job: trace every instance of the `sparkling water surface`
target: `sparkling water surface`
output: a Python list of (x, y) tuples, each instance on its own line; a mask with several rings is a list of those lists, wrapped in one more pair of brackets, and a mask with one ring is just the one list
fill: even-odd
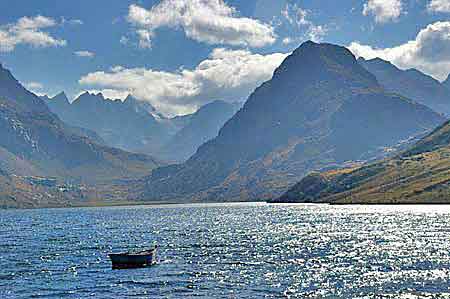
[[(0, 298), (423, 298), (450, 298), (450, 206), (339, 206), (317, 205), (275, 205), (247, 203), (243, 204), (221, 204), (61, 209), (0, 211)], [(150, 268), (131, 270), (112, 270), (107, 256), (108, 252), (151, 247), (154, 242), (159, 243), (159, 264)]]

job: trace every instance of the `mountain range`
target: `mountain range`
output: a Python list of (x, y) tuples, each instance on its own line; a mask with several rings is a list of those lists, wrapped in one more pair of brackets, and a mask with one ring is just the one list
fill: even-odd
[[(12, 75), (9, 71), (0, 66), (0, 136), (0, 166), (2, 183), (13, 187), (1, 189), (4, 197), (13, 198), (20, 201), (24, 198), (34, 198), (37, 205), (42, 202), (55, 200), (54, 192), (59, 193), (46, 187), (50, 179), (52, 187), (58, 184), (85, 184), (91, 186), (97, 184), (112, 184), (114, 180), (134, 179), (142, 176), (161, 164), (151, 157), (144, 155), (130, 153), (103, 145), (99, 140), (92, 139), (89, 135), (96, 135), (83, 129), (75, 128), (64, 123), (56, 115), (52, 113), (42, 99), (25, 89)], [(28, 191), (29, 196), (14, 193), (24, 189)], [(65, 198), (70, 195), (60, 193), (59, 198)]]
[(71, 125), (88, 129), (97, 133), (104, 141), (107, 145), (134, 152), (145, 153), (149, 153), (156, 152), (168, 138), (165, 128), (156, 118), (157, 116), (156, 111), (150, 104), (138, 101), (130, 95), (124, 101), (105, 99), (101, 93), (97, 94), (93, 94), (86, 92), (70, 103), (64, 93), (59, 94), (53, 98), (46, 101), (50, 109), (60, 117), (65, 122)]
[(61, 93), (52, 98), (43, 97), (49, 108), (68, 124), (94, 132), (108, 145), (133, 152), (149, 154), (163, 160), (182, 162), (191, 156), (201, 144), (216, 136), (219, 130), (228, 119), (237, 111), (239, 104), (228, 103), (221, 101), (215, 101), (202, 107), (194, 114), (169, 118), (164, 117), (148, 102), (140, 101), (130, 95), (124, 101), (107, 99), (101, 94), (93, 94), (86, 92), (70, 103), (65, 94)]
[(427, 106), (439, 113), (450, 115), (450, 87), (448, 81), (443, 83), (415, 69), (401, 70), (389, 62), (378, 58), (367, 60), (359, 57), (358, 62), (371, 73), (375, 75), (379, 83), (388, 91), (397, 93), (407, 97), (417, 102)]
[[(129, 96), (124, 101), (107, 99), (101, 94), (83, 93), (71, 103), (65, 94), (61, 93), (52, 98), (37, 96), (25, 89), (9, 72), (0, 65), (0, 153), (0, 207), (35, 207), (76, 205), (89, 203), (137, 200), (142, 201), (232, 201), (277, 199), (282, 202), (310, 202), (357, 203), (367, 200), (371, 202), (413, 202), (431, 195), (437, 203), (447, 189), (447, 160), (450, 155), (450, 123), (445, 123), (448, 110), (446, 102), (449, 79), (441, 83), (415, 70), (401, 70), (381, 59), (368, 60), (356, 59), (348, 49), (336, 45), (305, 42), (297, 49), (275, 70), (272, 78), (257, 88), (243, 105), (214, 100), (193, 114), (168, 118), (160, 114), (152, 105)], [(180, 163), (167, 166), (161, 159)], [(422, 140), (412, 147), (408, 147), (417, 139)], [(386, 189), (390, 195), (380, 199)], [(141, 153), (154, 153), (155, 157)]]
[(362, 67), (348, 49), (335, 45), (306, 42), (293, 52), (275, 71), (272, 79), (264, 83), (253, 92), (244, 105), (221, 129), (217, 137), (203, 144), (189, 160), (182, 164), (158, 168), (137, 186), (141, 191), (141, 197), (148, 200), (195, 200), (199, 201), (260, 200), (280, 195), (292, 184), (311, 171), (327, 167), (337, 167), (350, 161), (371, 159), (402, 140), (421, 134), (444, 122), (445, 118), (428, 107), (385, 89), (377, 80), (375, 76)]

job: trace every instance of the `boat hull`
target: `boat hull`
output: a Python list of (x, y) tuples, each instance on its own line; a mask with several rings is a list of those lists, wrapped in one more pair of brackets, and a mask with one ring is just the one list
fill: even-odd
[(156, 261), (154, 252), (146, 254), (129, 254), (125, 253), (115, 254), (109, 254), (112, 264), (112, 269), (121, 269), (140, 268), (147, 267), (153, 265)]

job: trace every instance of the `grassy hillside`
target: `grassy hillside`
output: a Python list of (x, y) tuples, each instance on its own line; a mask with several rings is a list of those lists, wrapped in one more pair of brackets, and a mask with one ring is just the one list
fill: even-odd
[(317, 202), (342, 203), (450, 203), (450, 122), (441, 126), (410, 149), (397, 156), (382, 161), (356, 168), (344, 169), (337, 171), (311, 174), (301, 181), (279, 199), (274, 200), (274, 202)]

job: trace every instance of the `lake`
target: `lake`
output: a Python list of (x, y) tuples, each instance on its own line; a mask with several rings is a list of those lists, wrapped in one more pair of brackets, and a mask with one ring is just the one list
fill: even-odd
[[(259, 203), (219, 204), (28, 210), (0, 210), (0, 298), (337, 298), (373, 298), (374, 293), (380, 298), (416, 298), (423, 295), (432, 298), (450, 298), (450, 206), (339, 206), (317, 205), (271, 205)], [(108, 252), (151, 247), (156, 241), (159, 245), (159, 263), (151, 268), (131, 270), (112, 270), (107, 256)]]

